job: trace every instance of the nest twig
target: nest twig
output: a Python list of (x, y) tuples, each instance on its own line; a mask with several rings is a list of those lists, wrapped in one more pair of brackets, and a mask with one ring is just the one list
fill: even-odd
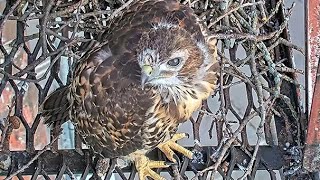
[[(220, 107), (216, 112), (209, 108), (209, 102), (205, 102), (197, 117), (191, 120), (193, 127), (193, 135), (196, 142), (195, 150), (201, 149), (200, 125), (206, 115), (211, 117), (212, 123), (209, 133), (210, 137), (216, 136), (219, 144), (214, 154), (210, 158), (213, 163), (202, 171), (196, 173), (194, 178), (204, 175), (211, 170), (212, 178), (217, 170), (223, 176), (229, 176), (234, 167), (226, 166), (226, 162), (233, 146), (240, 145), (242, 150), (252, 159), (243, 168), (244, 172), (240, 179), (250, 176), (254, 170), (261, 142), (264, 137), (271, 146), (274, 138), (270, 132), (273, 117), (281, 116), (281, 113), (289, 114), (295, 120), (288, 123), (297, 123), (289, 127), (299, 129), (299, 108), (283, 89), (291, 84), (300, 88), (299, 83), (295, 79), (295, 73), (304, 73), (292, 67), (288, 59), (280, 59), (286, 56), (278, 51), (286, 49), (295, 49), (302, 53), (302, 49), (293, 44), (289, 40), (282, 37), (286, 30), (293, 6), (286, 11), (282, 11), (283, 4), (282, 0), (275, 3), (266, 4), (265, 1), (255, 0), (217, 0), (213, 1), (183, 0), (180, 2), (190, 6), (209, 28), (211, 36), (219, 40), (219, 59), (221, 63), (221, 69), (220, 88), (215, 92), (219, 95)], [(7, 4), (0, 21), (0, 49), (4, 59), (0, 63), (0, 75), (1, 79), (0, 90), (1, 95), (9, 82), (14, 92), (15, 115), (19, 117), (26, 131), (27, 144), (26, 149), (29, 153), (34, 153), (34, 133), (40, 121), (40, 116), (36, 117), (31, 127), (23, 116), (23, 98), (25, 94), (25, 84), (34, 84), (38, 92), (38, 104), (42, 103), (54, 81), (61, 85), (68, 83), (72, 77), (72, 68), (82, 55), (100, 43), (96, 36), (109, 27), (109, 22), (130, 4), (133, 0), (124, 1), (120, 0), (61, 0), (43, 1), (18, 0)], [(247, 105), (241, 114), (233, 105), (230, 90), (244, 84), (247, 98)], [(9, 20), (17, 22), (17, 38), (12, 40), (8, 43), (4, 43), (3, 29)], [(253, 147), (249, 145), (246, 128), (255, 118), (259, 118), (259, 125), (256, 129), (257, 139)], [(68, 63), (67, 82), (63, 81), (59, 74), (62, 70), (60, 65), (65, 58)], [(15, 57), (21, 52), (27, 54), (26, 66), (21, 66), (19, 61)], [(26, 29), (31, 21), (37, 21), (35, 32), (27, 33)], [(292, 140), (291, 144), (295, 147), (301, 147), (300, 133), (296, 133), (298, 140)], [(183, 172), (179, 172), (176, 166), (173, 172), (174, 177), (184, 177)], [(240, 59), (237, 53), (242, 48), (246, 56)], [(287, 168), (295, 169), (300, 164), (292, 163)], [(43, 71), (38, 70), (46, 62), (50, 63)], [(284, 19), (280, 20), (279, 16), (280, 12), (284, 12)], [(57, 149), (57, 141), (49, 146)], [(30, 47), (31, 41), (36, 42), (34, 47)], [(238, 123), (237, 129), (232, 127), (234, 123)], [(217, 134), (212, 134), (214, 126)], [(3, 135), (6, 128), (1, 128)], [(235, 117), (230, 119), (230, 113)], [(247, 66), (247, 73), (243, 70)]]

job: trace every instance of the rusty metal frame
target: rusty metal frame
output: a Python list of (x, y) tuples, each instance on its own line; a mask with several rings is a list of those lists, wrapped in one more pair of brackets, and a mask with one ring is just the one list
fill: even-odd
[[(41, 150), (35, 150), (35, 133), (41, 121), (40, 115), (36, 115), (30, 126), (23, 113), (23, 99), (27, 91), (25, 87), (25, 83), (34, 83), (37, 91), (39, 104), (44, 100), (53, 82), (63, 85), (62, 81), (59, 75), (61, 58), (71, 56), (76, 59), (93, 45), (91, 37), (97, 34), (101, 24), (97, 23), (95, 18), (108, 19), (104, 14), (111, 14), (107, 11), (92, 12), (89, 6), (85, 6), (84, 9), (89, 9), (85, 19), (88, 24), (78, 21), (71, 27), (64, 26), (62, 21), (60, 25), (65, 28), (51, 28), (55, 22), (46, 22), (46, 16), (61, 16), (64, 21), (74, 20), (75, 16), (72, 12), (88, 1), (58, 1), (66, 3), (58, 13), (50, 14), (52, 7), (57, 8), (52, 1), (41, 1), (48, 6), (37, 9), (38, 5), (34, 4), (27, 7), (34, 10), (33, 19), (39, 20), (39, 34), (34, 36), (24, 36), (27, 17), (31, 14), (22, 13), (26, 1), (22, 0), (8, 3), (1, 17), (1, 33), (6, 20), (16, 21), (17, 37), (11, 44), (9, 51), (1, 38), (0, 49), (3, 54), (4, 61), (0, 65), (0, 73), (2, 77), (0, 87), (0, 97), (3, 93), (5, 88), (9, 83), (14, 93), (11, 115), (10, 111), (0, 127), (2, 133), (0, 159), (0, 175), (9, 176), (24, 167), (24, 171), (15, 174), (18, 179), (22, 179), (26, 175), (31, 175), (33, 180), (40, 176), (47, 180), (53, 175), (60, 180), (65, 174), (73, 179), (76, 174), (81, 174), (83, 180), (93, 172), (93, 177), (98, 178), (95, 172), (95, 159), (92, 159), (90, 152), (82, 149), (79, 137), (75, 137), (75, 149), (67, 150), (59, 150), (55, 135), (51, 131), (51, 143)], [(196, 119), (191, 119), (194, 139), (200, 141), (200, 126), (205, 114), (209, 114), (212, 118), (212, 129), (216, 128), (217, 140), (220, 146), (204, 147), (198, 144), (191, 148), (197, 156), (192, 160), (179, 156), (180, 162), (166, 170), (176, 179), (187, 179), (185, 172), (190, 171), (194, 173), (197, 179), (206, 179), (211, 176), (209, 171), (202, 171), (208, 168), (212, 168), (218, 161), (217, 171), (225, 179), (232, 179), (232, 173), (236, 170), (247, 171), (246, 167), (253, 159), (251, 169), (248, 173), (247, 179), (253, 179), (259, 169), (268, 171), (270, 179), (276, 179), (275, 170), (282, 171), (282, 175), (287, 179), (304, 178), (310, 176), (301, 170), (301, 160), (302, 156), (301, 147), (304, 142), (304, 126), (300, 116), (299, 93), (294, 74), (297, 70), (292, 67), (292, 48), (296, 47), (285, 40), (289, 40), (289, 34), (285, 24), (287, 13), (277, 0), (268, 0), (265, 6), (272, 12), (279, 4), (279, 9), (273, 12), (277, 18), (273, 18), (276, 27), (283, 29), (280, 34), (276, 33), (269, 39), (263, 36), (261, 41), (271, 47), (274, 42), (279, 44), (271, 49), (274, 62), (267, 62), (273, 64), (282, 63), (285, 67), (281, 74), (288, 78), (280, 84), (276, 82), (271, 70), (264, 64), (249, 65), (258, 68), (259, 73), (266, 72), (262, 77), (267, 82), (268, 86), (263, 88), (271, 94), (275, 92), (280, 93), (282, 98), (275, 98), (272, 113), (267, 114), (266, 121), (262, 126), (268, 146), (250, 146), (248, 142), (246, 123), (253, 111), (259, 118), (260, 107), (255, 105), (253, 94), (254, 88), (249, 84), (250, 78), (240, 82), (246, 86), (248, 102), (248, 109), (243, 117), (238, 114), (232, 104), (230, 96), (230, 87), (237, 84), (232, 81), (243, 76), (236, 65), (241, 65), (236, 57), (238, 47), (228, 48), (230, 59), (226, 58), (223, 51), (219, 51), (221, 61), (229, 61), (230, 67), (223, 67), (222, 72), (226, 75), (221, 77), (220, 97), (221, 101), (221, 116), (231, 112), (236, 118), (239, 124), (243, 124), (243, 129), (238, 134), (242, 138), (234, 138), (234, 142), (229, 140), (232, 133), (230, 129), (223, 131), (223, 127), (231, 124), (227, 124), (224, 117), (219, 117), (210, 110), (206, 102)], [(26, 133), (26, 147), (24, 151), (10, 151), (9, 139), (20, 122)], [(136, 173), (132, 166), (121, 169), (115, 165), (115, 161), (111, 160), (105, 180), (109, 178), (114, 171), (124, 179), (133, 179)], [(244, 45), (249, 49), (257, 40), (252, 38), (250, 32), (246, 34), (215, 34), (226, 45), (231, 43), (230, 38), (234, 38), (240, 42), (249, 38), (249, 43)], [(211, 17), (212, 9), (203, 8), (208, 1), (195, 1), (194, 9), (199, 16), (207, 17), (207, 24), (213, 23)], [(46, 59), (51, 62), (47, 78), (37, 78), (35, 68)], [(13, 70), (16, 66), (14, 57), (20, 50), (27, 54), (27, 66), (15, 72)], [(100, 8), (107, 6), (112, 10), (122, 7), (125, 3), (121, 0), (117, 0), (110, 4), (105, 1), (94, 1), (95, 3), (103, 2)], [(274, 140), (271, 130), (272, 117), (274, 117), (278, 142)], [(154, 151), (148, 155), (153, 159), (165, 159), (159, 151)], [(76, 31), (84, 31), (84, 38), (68, 39), (69, 32), (73, 38)], [(38, 40), (35, 48), (31, 50), (26, 43), (33, 38)], [(228, 23), (223, 17), (220, 31), (212, 27), (211, 31), (223, 32), (223, 28), (227, 27)], [(277, 29), (267, 24), (267, 31), (273, 32)], [(246, 17), (245, 10), (233, 16)], [(285, 43), (281, 43), (274, 37), (281, 37)], [(46, 80), (43, 87), (39, 84), (39, 80)], [(222, 9), (226, 4), (215, 2)], [(256, 8), (261, 10), (265, 7), (258, 4)], [(213, 15), (228, 13), (222, 10)], [(54, 45), (56, 39), (60, 40), (58, 46)], [(125, 172), (130, 172), (129, 178), (125, 177)], [(265, 14), (261, 13), (263, 18), (267, 18)], [(33, 3), (40, 1), (27, 1)], [(70, 80), (70, 67), (68, 80)], [(45, 22), (49, 24), (47, 29)], [(96, 26), (90, 27), (91, 23)], [(224, 151), (225, 155), (220, 156)], [(46, 53), (41, 53), (43, 49)]]
[(306, 103), (308, 118), (308, 126), (306, 144), (304, 152), (304, 167), (309, 171), (315, 172), (320, 170), (319, 152), (320, 152), (319, 146), (320, 142), (320, 120), (319, 122), (320, 104), (319, 98), (320, 92), (320, 63), (319, 59), (320, 51), (320, 40), (319, 42), (320, 34), (320, 2), (315, 0), (305, 1), (306, 5), (306, 17), (308, 25), (306, 27), (306, 46), (307, 51), (306, 62), (306, 73), (307, 71), (306, 79), (308, 90), (306, 93), (307, 95), (307, 105)]

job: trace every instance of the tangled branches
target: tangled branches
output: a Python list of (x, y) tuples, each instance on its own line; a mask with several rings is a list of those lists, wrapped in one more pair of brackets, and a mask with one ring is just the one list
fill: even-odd
[[(287, 66), (289, 59), (279, 59), (283, 55), (279, 54), (279, 48), (293, 48), (303, 53), (303, 50), (281, 37), (285, 34), (289, 19), (293, 9), (294, 5), (285, 12), (282, 21), (275, 16), (282, 5), (282, 1), (278, 1), (272, 9), (268, 11), (267, 5), (260, 1), (222, 1), (210, 11), (210, 4), (202, 5), (202, 9), (207, 10), (200, 14), (200, 17), (205, 20), (212, 33), (211, 36), (221, 40), (221, 48), (218, 52), (220, 56), (222, 65), (221, 72), (224, 76), (221, 77), (220, 96), (220, 109), (214, 115), (216, 125), (216, 129), (221, 129), (220, 134), (220, 143), (215, 155), (212, 157), (213, 165), (198, 173), (199, 176), (212, 169), (212, 177), (226, 158), (231, 146), (238, 144), (242, 147), (247, 148), (247, 152), (251, 159), (243, 169), (244, 173), (239, 179), (244, 179), (252, 174), (260, 144), (265, 137), (270, 143), (275, 139), (270, 132), (265, 131), (271, 131), (272, 117), (277, 116), (283, 117), (283, 106), (279, 102), (284, 103), (295, 122), (299, 122), (299, 115), (297, 111), (300, 107), (294, 106), (284, 89), (285, 84), (293, 84), (300, 88), (300, 86), (294, 78), (294, 73), (302, 73), (301, 71)], [(247, 91), (248, 105), (245, 110), (243, 117), (234, 109), (232, 101), (230, 97), (230, 88), (238, 85), (244, 83)], [(246, 131), (246, 127), (257, 115), (259, 118), (259, 123), (256, 130), (257, 138), (256, 143), (254, 147), (249, 147), (248, 139), (244, 133)], [(228, 113), (234, 115), (239, 122), (239, 126), (234, 131), (231, 127), (230, 119), (226, 117)], [(242, 59), (237, 57), (237, 50), (241, 48), (245, 50), (246, 57)], [(199, 113), (212, 113), (206, 105), (204, 111)], [(249, 65), (249, 76), (242, 68)], [(301, 146), (301, 140), (299, 136), (296, 140), (297, 146)], [(227, 49), (229, 52), (229, 58), (226, 54)], [(238, 137), (241, 133), (241, 139)], [(299, 131), (300, 127), (296, 127)]]
[[(197, 117), (191, 119), (195, 142), (194, 152), (202, 150), (200, 126), (206, 117), (210, 117), (211, 125), (209, 132), (210, 137), (216, 137), (218, 146), (211, 155), (206, 168), (201, 171), (195, 171), (195, 179), (201, 176), (206, 177), (210, 171), (213, 178), (217, 171), (224, 177), (231, 177), (236, 164), (244, 172), (239, 179), (244, 179), (249, 176), (253, 177), (260, 164), (269, 172), (271, 179), (275, 177), (274, 173), (259, 153), (259, 148), (264, 141), (271, 146), (277, 145), (291, 156), (285, 159), (285, 167), (292, 174), (299, 171), (299, 163), (297, 159), (301, 158), (301, 146), (303, 141), (300, 123), (299, 99), (297, 99), (297, 89), (302, 87), (295, 81), (295, 74), (304, 72), (292, 67), (291, 48), (303, 53), (302, 49), (291, 43), (287, 38), (287, 29), (288, 21), (293, 10), (293, 6), (285, 11), (282, 1), (236, 0), (211, 1), (207, 0), (184, 0), (180, 2), (191, 6), (210, 31), (210, 36), (219, 39), (219, 59), (221, 63), (220, 89), (214, 95), (219, 98), (219, 109), (212, 107), (214, 97), (204, 103)], [(72, 77), (72, 68), (83, 54), (99, 44), (98, 34), (109, 28), (111, 20), (122, 12), (133, 0), (126, 1), (120, 0), (47, 0), (17, 0), (7, 3), (0, 22), (0, 49), (4, 58), (0, 63), (0, 75), (1, 79), (0, 90), (0, 95), (8, 85), (14, 90), (14, 115), (19, 118), (26, 131), (26, 151), (31, 154), (35, 154), (34, 141), (34, 134), (40, 123), (40, 115), (36, 116), (31, 123), (27, 122), (23, 114), (24, 98), (30, 84), (34, 85), (38, 94), (37, 103), (41, 104), (53, 83), (57, 83), (61, 86), (69, 82)], [(6, 40), (3, 32), (4, 28), (9, 21), (16, 21), (16, 39)], [(235, 146), (240, 146), (241, 151), (251, 159), (245, 163), (234, 162), (232, 158)], [(248, 127), (253, 121), (257, 123), (255, 144), (251, 146), (248, 139)], [(176, 167), (173, 171), (174, 177), (185, 177), (185, 170), (189, 163), (184, 163), (180, 169)], [(235, 91), (242, 92), (243, 99), (234, 98)], [(58, 149), (57, 142), (52, 141), (52, 149)], [(26, 59), (17, 58), (17, 54), (26, 54)], [(236, 101), (240, 101), (241, 108), (236, 108)], [(75, 148), (81, 148), (81, 143), (77, 142)]]

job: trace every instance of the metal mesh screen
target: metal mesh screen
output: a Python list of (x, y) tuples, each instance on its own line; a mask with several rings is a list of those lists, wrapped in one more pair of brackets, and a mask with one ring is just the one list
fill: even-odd
[[(185, 0), (181, 2), (193, 8), (198, 16), (207, 24), (213, 36), (219, 39), (219, 59), (221, 66), (220, 86), (208, 101), (204, 102), (202, 108), (185, 124), (181, 125), (179, 131), (190, 133), (190, 138), (179, 142), (192, 149), (196, 156), (193, 160), (179, 156), (181, 162), (166, 169), (159, 169), (163, 176), (176, 179), (205, 179), (209, 178), (238, 179), (254, 179), (261, 170), (265, 179), (276, 179), (282, 177), (289, 179), (310, 178), (301, 168), (302, 148), (304, 141), (305, 122), (301, 118), (299, 92), (300, 85), (296, 81), (296, 73), (304, 73), (292, 66), (292, 50), (297, 50), (303, 53), (301, 49), (290, 42), (287, 27), (288, 21), (293, 8), (285, 9), (282, 1), (270, 0), (261, 1), (251, 0), (233, 1)], [(78, 179), (99, 178), (95, 171), (100, 168), (109, 168), (104, 178), (134, 179), (136, 172), (134, 166), (130, 165), (121, 169), (115, 160), (111, 160), (108, 165), (97, 164), (87, 149), (82, 145), (71, 124), (63, 125), (63, 134), (58, 141), (55, 131), (50, 131), (41, 123), (41, 116), (37, 114), (38, 108), (50, 91), (70, 82), (73, 65), (81, 56), (98, 42), (97, 35), (108, 27), (108, 22), (134, 1), (116, 0), (17, 0), (4, 3), (0, 24), (0, 48), (1, 52), (0, 69), (0, 92), (1, 102), (0, 106), (1, 122), (0, 166), (2, 177), (23, 179), (52, 178), (60, 179), (65, 178)], [(154, 150), (148, 155), (153, 159), (165, 159), (161, 152)]]

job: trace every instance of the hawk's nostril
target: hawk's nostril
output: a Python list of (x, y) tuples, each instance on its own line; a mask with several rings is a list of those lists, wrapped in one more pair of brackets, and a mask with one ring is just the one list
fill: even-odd
[(152, 74), (153, 68), (149, 65), (144, 65), (142, 68), (142, 72), (149, 76)]

